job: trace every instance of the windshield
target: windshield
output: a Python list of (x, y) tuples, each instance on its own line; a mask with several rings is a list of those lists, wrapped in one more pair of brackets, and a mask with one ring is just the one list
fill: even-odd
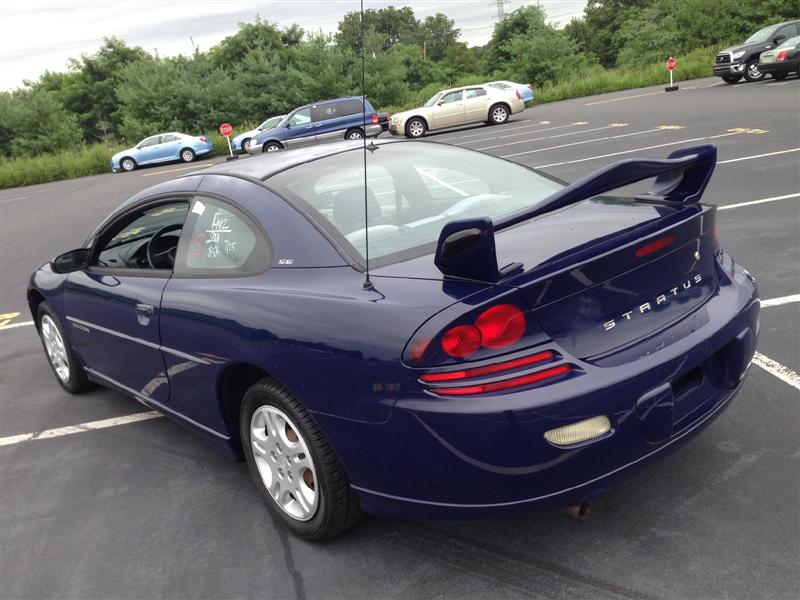
[(264, 121), (258, 128), (259, 130), (264, 131), (269, 130), (276, 127), (281, 121), (285, 115), (280, 116), (272, 117)]
[(486, 217), (493, 219), (537, 204), (563, 186), (559, 183), (515, 163), (465, 149), (429, 143), (400, 142), (383, 145), (368, 157), (367, 220), (364, 213), (364, 172), (361, 152), (343, 152), (286, 170), (267, 180), (267, 185), (277, 193), (296, 203), (339, 241), (349, 243), (363, 261), (368, 233), (370, 259), (376, 267), (433, 252), (443, 225), (453, 220)]
[(766, 42), (771, 40), (774, 32), (776, 31), (778, 26), (771, 26), (760, 30), (748, 38), (745, 42), (745, 44)]
[(781, 44), (777, 49), (780, 50), (786, 49), (790, 49), (799, 44), (800, 44), (800, 36), (797, 36), (790, 38)]
[(434, 105), (442, 94), (441, 91), (430, 98), (424, 105), (424, 107), (430, 107)]

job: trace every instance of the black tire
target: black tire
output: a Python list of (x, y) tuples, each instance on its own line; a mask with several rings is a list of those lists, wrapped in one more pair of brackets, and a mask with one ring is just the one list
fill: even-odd
[(245, 153), (247, 153), (249, 149), (249, 145), (251, 140), (251, 138), (247, 138), (242, 141), (241, 146), (241, 150)]
[(510, 110), (508, 106), (499, 102), (498, 104), (492, 105), (489, 111), (489, 123), (495, 125), (507, 122), (510, 116)]
[[(251, 476), (262, 498), (274, 515), (298, 536), (310, 540), (330, 539), (339, 535), (356, 524), (363, 516), (357, 497), (351, 488), (348, 479), (332, 448), (321, 431), (305, 409), (286, 387), (271, 379), (262, 379), (251, 387), (244, 395), (239, 425), (243, 450)], [(308, 449), (316, 477), (312, 479), (317, 496), (315, 511), (307, 520), (301, 520), (291, 515), (274, 500), (267, 488), (256, 461), (251, 432), (251, 421), (255, 413), (265, 407), (278, 410), (291, 420), (291, 425), (296, 428), (299, 439)], [(291, 449), (285, 446), (286, 457), (290, 455)], [(265, 428), (265, 442), (270, 437)], [(288, 485), (290, 478), (279, 485)], [(287, 437), (291, 429), (287, 423)], [(280, 465), (280, 457), (274, 463)], [(300, 477), (296, 472), (298, 486)]]
[(265, 142), (262, 148), (262, 152), (267, 153), (265, 152), (270, 152), (282, 150), (283, 148), (282, 144), (276, 141)]
[(788, 73), (773, 73), (772, 76), (775, 80), (780, 81), (782, 81), (786, 79), (788, 75)]
[[(44, 300), (38, 307), (36, 324), (49, 365), (58, 383), (68, 392), (72, 394), (77, 394), (87, 389), (89, 385), (83, 366), (75, 354), (64, 332), (61, 322)], [(66, 377), (56, 369), (55, 360), (51, 354), (46, 339), (50, 327), (54, 327), (60, 339), (63, 350), (63, 354), (68, 370)]]
[(352, 128), (347, 130), (345, 134), (344, 139), (348, 140), (355, 139), (363, 139), (365, 136), (364, 131), (360, 128)]
[(181, 161), (186, 163), (190, 163), (194, 161), (196, 157), (195, 152), (190, 148), (183, 148), (179, 154)]
[(744, 71), (744, 75), (745, 79), (749, 82), (756, 82), (761, 81), (765, 78), (766, 74), (762, 72), (758, 69), (758, 60), (750, 60), (746, 65)]
[(120, 161), (120, 165), (123, 171), (129, 172), (135, 170), (138, 166), (135, 160), (129, 157), (125, 157)]
[(722, 76), (722, 79), (725, 83), (730, 84), (735, 84), (739, 82), (743, 76), (739, 75), (724, 75), (726, 76)]
[(424, 136), (427, 132), (427, 125), (425, 121), (418, 117), (414, 117), (406, 123), (405, 130), (405, 134), (407, 137), (416, 139)]

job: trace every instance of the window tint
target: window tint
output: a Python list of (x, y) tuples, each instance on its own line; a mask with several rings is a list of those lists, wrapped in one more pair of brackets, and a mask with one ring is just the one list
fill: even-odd
[(462, 99), (462, 92), (460, 89), (459, 91), (451, 92), (444, 95), (441, 100), (439, 104), (446, 104), (461, 101)]
[(139, 143), (139, 147), (142, 148), (146, 147), (153, 146), (159, 143), (160, 136), (154, 136), (149, 138), (148, 138)]
[(798, 33), (797, 24), (792, 23), (780, 29), (777, 33), (775, 37), (783, 36), (786, 38), (790, 38), (796, 36)]
[[(362, 101), (358, 99), (348, 99), (340, 102), (341, 112), (342, 115), (349, 115), (362, 113), (363, 109)], [(369, 111), (369, 108), (366, 109)]]
[(509, 85), (502, 82), (497, 82), (488, 84), (492, 87), (503, 90), (509, 90), (513, 88)]
[(303, 108), (294, 113), (289, 120), (289, 124), (293, 126), (307, 124), (311, 122), (311, 112), (310, 108)]
[(471, 88), (466, 90), (466, 99), (476, 98), (487, 95), (486, 91), (482, 88)]
[(221, 273), (233, 273), (250, 274), (264, 271), (272, 264), (268, 245), (260, 229), (254, 225), (248, 217), (233, 207), (210, 198), (197, 198), (193, 200), (186, 228), (188, 235), (184, 236), (176, 271), (182, 274)]
[(316, 105), (311, 108), (311, 120), (315, 122), (329, 120), (340, 116), (340, 103), (336, 102), (330, 102), (324, 104)]
[[(101, 234), (98, 247), (93, 254), (92, 265), (98, 267), (144, 269), (173, 269), (179, 237), (187, 215), (188, 203), (180, 202), (160, 205), (128, 214), (119, 219)], [(148, 245), (150, 245), (150, 259), (148, 259)], [(155, 264), (151, 264), (151, 259), (155, 259)]]

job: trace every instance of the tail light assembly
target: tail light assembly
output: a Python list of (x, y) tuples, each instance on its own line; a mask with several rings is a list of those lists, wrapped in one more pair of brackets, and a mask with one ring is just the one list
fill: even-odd
[(523, 99), (523, 97), (519, 90), (515, 90), (516, 97), (521, 100)]
[(205, 136), (201, 136), (199, 137), (200, 141), (204, 142), (204, 143), (208, 141), (208, 138)]
[(371, 121), (373, 125), (377, 125), (379, 121), (378, 116), (377, 114), (373, 114), (372, 117)]
[(776, 61), (785, 61), (788, 55), (788, 51), (784, 50), (779, 52), (776, 58)]

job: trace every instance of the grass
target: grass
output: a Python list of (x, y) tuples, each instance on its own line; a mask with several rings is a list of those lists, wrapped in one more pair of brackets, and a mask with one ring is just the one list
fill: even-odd
[[(69, 150), (32, 157), (5, 159), (0, 158), (0, 189), (29, 185), (101, 173), (110, 172), (110, 158), (117, 150), (100, 144), (96, 144), (76, 150)], [(566, 81), (555, 84), (546, 84), (535, 88), (536, 96), (535, 105), (562, 100), (669, 83), (669, 76), (663, 64), (642, 67), (605, 69), (601, 67), (587, 68)], [(673, 73), (675, 81), (711, 76), (715, 53), (714, 48), (702, 48), (677, 57), (678, 67)], [(404, 105), (382, 107), (390, 112), (397, 112), (419, 106), (444, 86), (438, 84), (431, 84), (414, 93)], [(227, 141), (215, 130), (208, 134), (214, 144), (213, 156), (223, 156), (228, 154)], [(485, 80), (479, 76), (466, 76), (452, 82), (452, 87), (481, 83)], [(256, 126), (252, 124), (244, 124), (233, 131), (235, 135)]]

